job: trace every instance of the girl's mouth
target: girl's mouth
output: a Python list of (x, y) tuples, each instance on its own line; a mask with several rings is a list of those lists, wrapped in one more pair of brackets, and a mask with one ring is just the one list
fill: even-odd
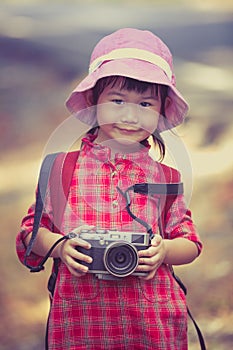
[(140, 129), (138, 128), (128, 127), (124, 125), (116, 125), (115, 128), (117, 128), (120, 132), (127, 133), (134, 133), (140, 131)]

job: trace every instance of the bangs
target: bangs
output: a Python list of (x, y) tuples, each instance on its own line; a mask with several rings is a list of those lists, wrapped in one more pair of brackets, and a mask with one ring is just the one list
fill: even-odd
[(149, 89), (153, 96), (158, 96), (158, 84), (140, 81), (132, 78), (119, 76), (108, 76), (110, 77), (105, 77), (98, 80), (94, 88), (93, 89), (93, 95), (94, 103), (97, 103), (98, 99), (98, 98), (107, 86), (111, 86), (111, 88), (115, 86), (117, 86), (122, 90), (135, 91), (138, 93), (144, 93)]
[(111, 76), (113, 77), (109, 77), (109, 84), (107, 84), (112, 86), (110, 87), (113, 87), (117, 85), (119, 86), (121, 90), (135, 91), (138, 93), (143, 93), (147, 91), (149, 89), (151, 93), (156, 96), (158, 95), (158, 86), (157, 84), (140, 81), (132, 78), (119, 76)]

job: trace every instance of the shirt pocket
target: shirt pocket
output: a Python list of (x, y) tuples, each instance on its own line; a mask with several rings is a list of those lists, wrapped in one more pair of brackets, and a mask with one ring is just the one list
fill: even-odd
[(157, 271), (155, 276), (153, 279), (146, 281), (142, 279), (139, 279), (139, 281), (140, 289), (144, 298), (148, 301), (152, 303), (158, 302), (159, 303), (166, 303), (171, 297), (171, 282), (169, 274), (170, 274), (165, 265), (162, 265)]
[(62, 299), (71, 300), (72, 302), (76, 301), (93, 300), (97, 298), (99, 294), (99, 280), (92, 274), (88, 273), (85, 275), (80, 277), (76, 277), (70, 274), (70, 272), (66, 268), (62, 268), (60, 272), (57, 285), (57, 290), (58, 294)]

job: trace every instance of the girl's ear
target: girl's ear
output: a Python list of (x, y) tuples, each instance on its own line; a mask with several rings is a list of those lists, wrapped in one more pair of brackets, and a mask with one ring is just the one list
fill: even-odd
[(87, 107), (93, 106), (94, 102), (93, 101), (93, 92), (90, 88), (90, 90), (87, 90), (85, 94), (86, 104), (87, 102)]
[(172, 99), (168, 96), (166, 96), (165, 103), (164, 107), (165, 105), (165, 112), (167, 108), (169, 108), (172, 103)]

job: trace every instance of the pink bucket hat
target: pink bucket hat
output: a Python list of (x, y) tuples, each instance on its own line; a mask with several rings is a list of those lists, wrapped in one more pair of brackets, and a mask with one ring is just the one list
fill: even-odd
[(164, 123), (165, 118), (162, 115), (159, 119), (158, 129), (161, 131), (172, 128), (182, 123), (188, 110), (188, 105), (182, 96), (176, 88), (175, 76), (173, 70), (172, 55), (170, 51), (163, 41), (151, 32), (147, 31), (130, 28), (123, 28), (101, 39), (94, 49), (90, 60), (89, 73), (72, 92), (66, 103), (67, 108), (72, 114), (76, 114), (79, 119), (90, 126), (94, 126), (96, 122), (96, 118), (93, 112), (82, 113), (88, 107), (85, 95), (87, 91), (93, 88), (98, 80), (104, 77), (113, 76), (123, 76), (146, 82), (160, 84), (168, 86), (168, 95), (171, 99), (171, 102), (166, 110), (166, 122)]

